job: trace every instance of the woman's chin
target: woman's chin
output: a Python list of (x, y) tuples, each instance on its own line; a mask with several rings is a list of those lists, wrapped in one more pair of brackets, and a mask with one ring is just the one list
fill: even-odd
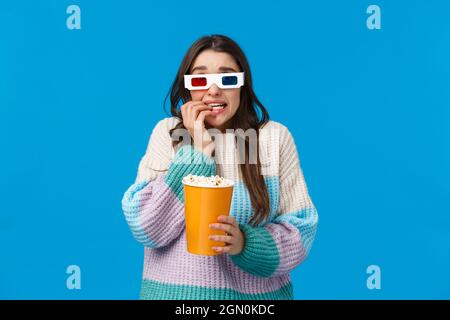
[(205, 119), (206, 124), (206, 128), (222, 128), (225, 122), (224, 119), (221, 119), (215, 115), (208, 115)]

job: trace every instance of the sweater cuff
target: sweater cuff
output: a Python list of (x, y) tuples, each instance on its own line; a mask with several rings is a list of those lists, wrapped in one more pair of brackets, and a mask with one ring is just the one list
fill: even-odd
[(236, 255), (230, 255), (231, 260), (239, 267), (245, 271), (251, 274), (263, 277), (268, 277), (274, 273), (278, 266), (280, 259), (276, 243), (268, 230), (263, 227), (253, 227), (247, 224), (240, 224), (239, 226), (245, 237), (245, 242), (243, 251)]
[(185, 145), (180, 148), (175, 155), (174, 159), (169, 167), (168, 172), (165, 178), (166, 183), (176, 195), (181, 202), (184, 202), (184, 196), (182, 179), (189, 174), (204, 176), (216, 175), (216, 167), (214, 159), (197, 150), (190, 145)]

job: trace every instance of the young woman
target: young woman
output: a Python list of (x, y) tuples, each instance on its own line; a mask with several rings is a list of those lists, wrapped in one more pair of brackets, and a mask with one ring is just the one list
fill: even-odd
[[(292, 299), (294, 293), (289, 273), (306, 258), (314, 241), (318, 220), (317, 212), (309, 196), (302, 172), (295, 143), (288, 129), (280, 123), (269, 121), (268, 113), (253, 91), (249, 64), (241, 48), (230, 38), (219, 35), (201, 37), (189, 49), (182, 62), (170, 91), (171, 112), (173, 117), (159, 121), (152, 132), (146, 152), (139, 164), (136, 181), (126, 191), (122, 200), (122, 207), (127, 221), (135, 238), (144, 245), (145, 256), (141, 294), (141, 299)], [(189, 174), (207, 176), (218, 175), (235, 181), (230, 216), (221, 216), (218, 221), (210, 226), (211, 230), (224, 230), (225, 236), (210, 236), (210, 239), (226, 244), (212, 248), (219, 254), (212, 256), (191, 255), (186, 248), (182, 178)], [(257, 149), (252, 151), (248, 137), (241, 135), (250, 130), (256, 131)], [(182, 144), (176, 136), (182, 130), (188, 133), (192, 141)], [(229, 147), (230, 141), (241, 142), (247, 152), (240, 152), (237, 147)]]

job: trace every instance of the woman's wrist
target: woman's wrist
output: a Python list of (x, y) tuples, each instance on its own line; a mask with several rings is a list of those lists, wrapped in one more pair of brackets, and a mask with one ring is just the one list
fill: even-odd
[(209, 144), (205, 146), (202, 146), (194, 144), (194, 149), (198, 151), (203, 153), (206, 156), (210, 158), (212, 157), (213, 152), (215, 148), (214, 142)]

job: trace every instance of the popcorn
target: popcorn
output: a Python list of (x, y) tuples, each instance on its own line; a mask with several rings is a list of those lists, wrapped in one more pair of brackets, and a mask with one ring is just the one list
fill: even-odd
[(224, 178), (218, 175), (208, 177), (206, 176), (198, 176), (190, 174), (183, 178), (183, 183), (190, 185), (196, 186), (207, 187), (224, 187), (231, 186), (233, 185), (232, 181)]

